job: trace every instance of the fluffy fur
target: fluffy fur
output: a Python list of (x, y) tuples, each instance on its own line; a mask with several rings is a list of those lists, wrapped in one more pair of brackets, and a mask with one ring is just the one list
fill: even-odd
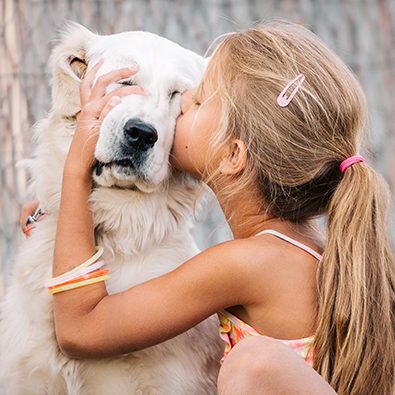
[[(95, 182), (91, 198), (97, 244), (104, 246), (104, 257), (113, 276), (106, 283), (109, 294), (118, 292), (171, 270), (199, 252), (190, 234), (190, 219), (196, 198), (198, 184), (186, 175), (173, 171), (167, 163), (173, 137), (175, 121), (180, 111), (179, 92), (197, 84), (204, 70), (204, 63), (201, 57), (163, 38), (144, 32), (130, 32), (107, 36), (99, 36), (76, 24), (70, 24), (53, 51), (50, 62), (53, 74), (52, 89), (53, 105), (48, 117), (35, 125), (34, 132), (37, 147), (33, 158), (28, 161), (33, 180), (29, 188), (49, 215), (37, 224), (30, 238), (25, 241), (17, 257), (6, 294), (1, 303), (0, 342), (0, 377), (9, 395), (30, 394), (116, 395), (129, 394), (215, 394), (222, 345), (218, 335), (216, 317), (211, 317), (185, 333), (159, 345), (118, 357), (98, 360), (70, 360), (61, 353), (57, 345), (54, 332), (51, 297), (45, 287), (46, 280), (51, 277), (55, 232), (59, 206), (63, 165), (75, 128), (75, 114), (80, 110), (79, 85), (85, 73), (103, 56), (105, 62), (98, 74), (137, 63), (140, 68), (136, 82), (152, 94), (148, 97), (129, 96), (109, 113), (102, 125), (95, 156), (107, 166), (100, 172), (96, 167), (93, 175)], [(123, 126), (128, 119), (137, 117), (155, 127), (159, 137), (154, 147), (141, 158), (138, 165), (131, 163), (121, 166), (114, 161), (125, 158), (119, 148), (123, 143)], [(107, 89), (114, 90), (117, 84), (113, 84)]]

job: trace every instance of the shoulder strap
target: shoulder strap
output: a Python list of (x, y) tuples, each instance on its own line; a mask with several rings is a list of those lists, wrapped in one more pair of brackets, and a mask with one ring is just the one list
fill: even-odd
[(322, 255), (317, 252), (304, 244), (285, 235), (277, 231), (271, 229), (267, 229), (260, 232), (255, 235), (256, 236), (264, 234), (270, 234), (275, 236), (294, 245), (295, 246), (300, 248), (314, 257), (318, 260), (321, 261), (322, 259)]

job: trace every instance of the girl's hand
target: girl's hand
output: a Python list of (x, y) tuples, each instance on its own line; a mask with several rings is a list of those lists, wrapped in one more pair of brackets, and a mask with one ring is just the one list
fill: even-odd
[(121, 97), (132, 94), (136, 94), (147, 95), (143, 88), (136, 86), (128, 86), (117, 89), (105, 95), (106, 87), (111, 83), (121, 80), (136, 74), (138, 68), (125, 68), (110, 72), (97, 79), (96, 83), (92, 86), (97, 71), (103, 63), (102, 59), (87, 73), (81, 84), (80, 90), (81, 110), (77, 116), (77, 126), (66, 161), (64, 174), (70, 174), (79, 176), (85, 179), (90, 179), (95, 160), (94, 153), (100, 130), (101, 122), (113, 107), (121, 102)]
[(27, 217), (33, 215), (39, 205), (39, 201), (38, 200), (34, 200), (32, 201), (27, 202), (22, 206), (22, 210), (20, 218), (20, 227), (23, 232), (25, 233), (26, 224)]
[[(20, 226), (22, 230), (27, 237), (30, 236), (31, 229), (34, 228), (34, 222), (38, 220), (39, 222), (46, 213), (44, 211), (36, 212), (39, 206), (39, 202), (37, 199), (32, 201), (27, 202), (22, 206), (22, 210), (20, 218)], [(35, 217), (33, 224), (30, 220), (29, 222), (31, 223), (27, 223), (28, 216), (29, 217)]]

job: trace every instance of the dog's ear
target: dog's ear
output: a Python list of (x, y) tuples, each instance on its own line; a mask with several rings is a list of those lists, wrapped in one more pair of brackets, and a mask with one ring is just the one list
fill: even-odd
[(84, 77), (87, 69), (87, 64), (86, 53), (89, 45), (97, 35), (93, 33), (86, 28), (74, 22), (68, 22), (64, 29), (61, 33), (59, 41), (52, 51), (50, 59), (50, 67), (52, 74), (52, 110), (61, 116), (74, 116), (80, 109), (80, 102), (79, 89), (81, 81)]

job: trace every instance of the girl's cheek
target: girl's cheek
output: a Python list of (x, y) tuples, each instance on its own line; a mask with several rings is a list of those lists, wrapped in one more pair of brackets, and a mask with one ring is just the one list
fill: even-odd
[(189, 138), (189, 134), (192, 127), (192, 123), (191, 120), (194, 119), (187, 114), (178, 117), (176, 123), (174, 141), (173, 145), (177, 145), (178, 148), (180, 148), (184, 145), (185, 146)]
[(193, 175), (193, 176), (197, 176), (195, 165), (195, 147), (193, 147), (193, 136), (190, 135), (190, 127), (188, 123), (179, 123), (176, 128), (175, 135), (170, 157), (170, 164), (176, 168), (180, 170), (185, 171)]
[(171, 150), (171, 154), (172, 154), (170, 158), (172, 162), (172, 159), (180, 159), (179, 157), (181, 156), (182, 152), (182, 148), (185, 144), (184, 143), (186, 137), (184, 131), (185, 129), (183, 124), (183, 120), (180, 116), (177, 121), (175, 129), (175, 133), (173, 143)]
[(175, 127), (175, 131), (173, 144), (173, 148), (174, 150), (174, 146), (178, 145), (179, 140), (181, 139), (182, 131), (182, 125), (183, 123), (182, 116), (179, 116), (177, 119), (176, 125)]

